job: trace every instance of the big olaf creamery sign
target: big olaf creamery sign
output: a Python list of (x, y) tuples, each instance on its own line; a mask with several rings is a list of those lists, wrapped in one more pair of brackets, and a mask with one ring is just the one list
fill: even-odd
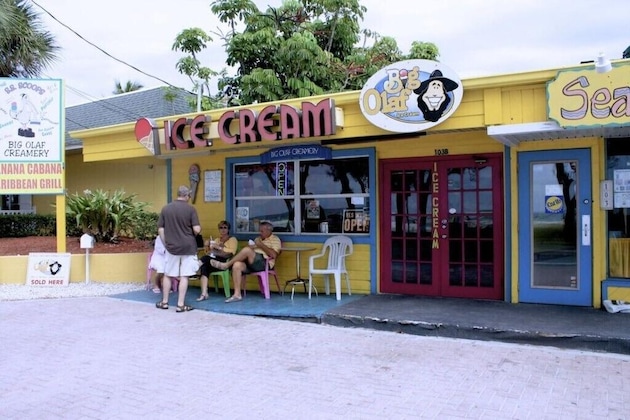
[(64, 194), (64, 146), (62, 94), (62, 80), (4, 78), (0, 78), (0, 192), (4, 194)]
[(368, 79), (361, 92), (359, 100), (362, 113), (373, 125), (389, 131), (403, 133), (420, 132), (438, 124), (450, 117), (460, 105), (463, 95), (462, 83), (454, 71), (440, 63), (428, 60), (408, 60), (391, 64), (376, 73)]

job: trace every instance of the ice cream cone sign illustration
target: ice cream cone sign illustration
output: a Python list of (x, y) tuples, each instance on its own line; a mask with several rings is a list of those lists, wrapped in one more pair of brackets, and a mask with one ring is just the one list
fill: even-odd
[(157, 126), (153, 120), (146, 118), (141, 118), (135, 122), (135, 134), (137, 141), (154, 155), (160, 155), (160, 148), (158, 130)]
[(200, 179), (200, 167), (196, 164), (192, 164), (189, 169), (189, 174), (190, 188), (192, 195), (191, 197), (193, 205), (196, 200), (197, 191)]

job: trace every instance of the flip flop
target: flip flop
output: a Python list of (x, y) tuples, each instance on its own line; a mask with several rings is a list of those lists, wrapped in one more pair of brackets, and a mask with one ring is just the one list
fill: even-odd
[(178, 313), (182, 312), (186, 312), (194, 310), (194, 308), (190, 306), (186, 305), (182, 305), (184, 306), (177, 306), (176, 311)]
[(231, 296), (231, 297), (225, 300), (225, 303), (230, 303), (237, 302), (242, 300), (242, 297)]

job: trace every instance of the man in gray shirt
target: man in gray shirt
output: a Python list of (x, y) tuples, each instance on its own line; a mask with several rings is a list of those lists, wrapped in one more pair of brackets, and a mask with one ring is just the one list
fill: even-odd
[(171, 287), (171, 278), (179, 278), (177, 307), (176, 312), (186, 312), (194, 309), (185, 304), (189, 276), (194, 275), (199, 269), (197, 254), (197, 245), (196, 236), (202, 231), (196, 209), (188, 203), (192, 192), (187, 186), (182, 185), (178, 189), (177, 199), (162, 208), (158, 221), (158, 233), (166, 249), (165, 268), (162, 289), (163, 299), (155, 304), (158, 309), (168, 309), (168, 300)]

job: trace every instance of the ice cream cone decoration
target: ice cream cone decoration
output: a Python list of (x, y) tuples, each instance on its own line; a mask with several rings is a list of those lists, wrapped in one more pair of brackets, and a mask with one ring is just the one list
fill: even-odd
[(190, 188), (192, 195), (191, 194), (192, 203), (194, 204), (196, 200), (197, 191), (200, 179), (200, 167), (196, 164), (192, 164), (189, 169), (189, 174)]
[(146, 118), (142, 118), (136, 121), (135, 128), (135, 132), (136, 140), (150, 152), (154, 155), (160, 155), (159, 144), (159, 139), (157, 133), (157, 127), (154, 121)]

